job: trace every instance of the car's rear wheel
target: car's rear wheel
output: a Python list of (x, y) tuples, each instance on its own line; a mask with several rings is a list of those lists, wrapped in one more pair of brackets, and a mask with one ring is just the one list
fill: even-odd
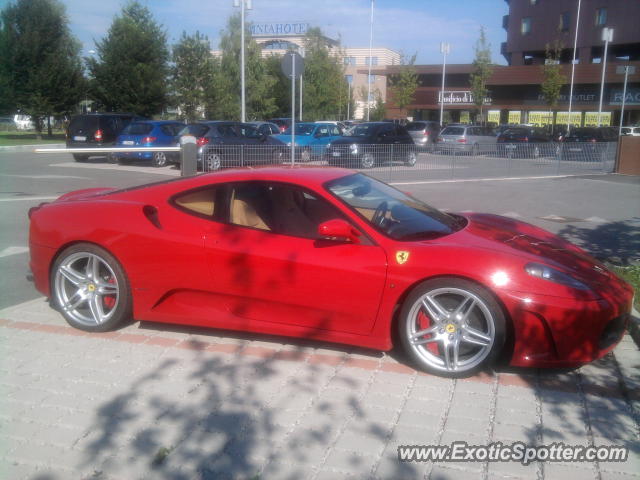
[(367, 169), (369, 168), (373, 168), (375, 164), (375, 159), (372, 153), (367, 153), (363, 154), (360, 160), (360, 166)]
[(417, 156), (416, 152), (412, 150), (408, 152), (405, 161), (405, 165), (408, 166), (412, 167), (416, 165), (417, 161)]
[(220, 170), (222, 162), (220, 154), (216, 152), (213, 152), (205, 154), (204, 159), (204, 165), (205, 171), (211, 171)]
[(311, 150), (308, 148), (303, 148), (301, 152), (300, 158), (302, 163), (303, 162), (306, 163), (311, 161)]
[(446, 377), (457, 378), (470, 376), (490, 365), (496, 358), (503, 346), (505, 335), (505, 318), (500, 307), (490, 293), (479, 285), (463, 279), (453, 278), (430, 279), (419, 285), (407, 298), (402, 308), (398, 324), (400, 339), (406, 352), (418, 367), (430, 373)]
[(164, 152), (154, 152), (152, 162), (153, 167), (157, 168), (166, 166), (168, 162), (166, 153)]
[(125, 272), (117, 260), (106, 250), (91, 244), (76, 244), (63, 251), (56, 260), (51, 273), (52, 299), (55, 308), (60, 311), (70, 325), (81, 330), (96, 332), (109, 331), (131, 317), (132, 307), (131, 291)]
[(76, 162), (84, 162), (88, 160), (89, 156), (85, 154), (73, 154), (73, 157)]

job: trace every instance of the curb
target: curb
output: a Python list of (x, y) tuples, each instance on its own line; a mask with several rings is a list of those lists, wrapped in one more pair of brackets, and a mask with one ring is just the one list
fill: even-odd
[(0, 152), (22, 151), (27, 150), (38, 148), (64, 148), (66, 144), (62, 143), (52, 143), (48, 144), (40, 144), (26, 145), (4, 146), (0, 146)]

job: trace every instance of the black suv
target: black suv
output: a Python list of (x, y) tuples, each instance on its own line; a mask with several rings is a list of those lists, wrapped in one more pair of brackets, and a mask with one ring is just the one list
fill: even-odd
[[(146, 120), (146, 118), (129, 113), (93, 113), (73, 116), (67, 129), (66, 142), (67, 148), (90, 148), (107, 147), (115, 145), (116, 140), (118, 136), (127, 125), (133, 121)], [(73, 154), (75, 161), (86, 161), (92, 154)]]
[(354, 168), (371, 168), (378, 164), (386, 162), (400, 161), (409, 166), (415, 166), (417, 159), (416, 148), (413, 139), (404, 126), (387, 122), (370, 122), (356, 125), (339, 138), (331, 142), (325, 152), (325, 157), (330, 165), (343, 165)]

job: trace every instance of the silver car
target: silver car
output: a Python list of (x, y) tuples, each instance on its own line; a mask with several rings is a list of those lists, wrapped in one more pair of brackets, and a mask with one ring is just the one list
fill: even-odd
[(407, 124), (406, 128), (413, 139), (415, 144), (420, 147), (426, 148), (431, 144), (435, 144), (440, 128), (439, 123), (434, 121), (415, 121)]
[(436, 151), (447, 153), (456, 153), (461, 152), (476, 155), (483, 153), (491, 153), (496, 151), (496, 135), (492, 128), (487, 127), (467, 125), (446, 126), (440, 133), (436, 142)]

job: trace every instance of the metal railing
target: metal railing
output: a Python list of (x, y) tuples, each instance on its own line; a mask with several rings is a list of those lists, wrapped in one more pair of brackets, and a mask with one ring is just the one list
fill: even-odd
[[(371, 175), (387, 181), (407, 181), (548, 176), (611, 173), (614, 169), (617, 146), (616, 142), (602, 143), (523, 143), (452, 144), (440, 143), (421, 146), (406, 144), (379, 145), (375, 144), (337, 144), (296, 147), (295, 163), (305, 165), (330, 165), (366, 171)], [(181, 154), (171, 156), (171, 161), (181, 166), (183, 175), (211, 172), (230, 167), (248, 167), (262, 165), (290, 164), (291, 148), (283, 144), (239, 145), (206, 145), (198, 148), (194, 143), (187, 143), (180, 147), (128, 147), (37, 149), (39, 153), (109, 154), (117, 156), (121, 153), (144, 152), (177, 152)]]

